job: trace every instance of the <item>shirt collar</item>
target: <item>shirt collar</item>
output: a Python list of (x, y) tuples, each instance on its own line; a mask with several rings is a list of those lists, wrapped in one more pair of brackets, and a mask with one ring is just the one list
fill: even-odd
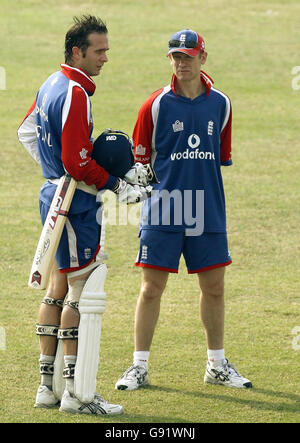
[[(212, 86), (214, 82), (210, 76), (203, 71), (201, 70), (200, 74), (200, 78), (206, 89), (206, 95), (208, 96), (210, 92)], [(172, 76), (171, 83), (171, 88), (174, 94), (177, 95), (176, 92), (176, 84), (177, 78), (174, 73)]]
[(85, 90), (89, 96), (93, 95), (95, 91), (96, 87), (95, 83), (89, 75), (84, 71), (78, 68), (75, 68), (67, 64), (61, 64), (62, 72), (66, 77), (80, 84)]

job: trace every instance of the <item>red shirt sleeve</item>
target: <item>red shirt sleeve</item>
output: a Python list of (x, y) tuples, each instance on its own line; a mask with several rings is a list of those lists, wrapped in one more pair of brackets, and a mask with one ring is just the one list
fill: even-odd
[(90, 140), (91, 123), (89, 122), (88, 107), (88, 98), (83, 90), (79, 86), (74, 86), (72, 92), (72, 97), (70, 106), (66, 120), (63, 129), (61, 138), (62, 154), (62, 161), (68, 173), (78, 181), (83, 181), (89, 185), (95, 185), (99, 189), (105, 187), (112, 187), (116, 180), (112, 180), (113, 178), (106, 170), (99, 165), (91, 157), (93, 146)]
[(232, 164), (231, 151), (231, 145), (232, 123), (232, 109), (230, 101), (229, 102), (230, 109), (228, 110), (229, 114), (227, 122), (221, 133), (220, 138), (221, 143), (220, 146), (220, 153), (221, 165), (228, 166)]
[(151, 159), (152, 147), (153, 122), (151, 110), (154, 99), (161, 93), (163, 89), (160, 89), (152, 94), (144, 103), (141, 107), (139, 111), (137, 119), (133, 132), (134, 152), (135, 162), (139, 162), (143, 164), (150, 163)]

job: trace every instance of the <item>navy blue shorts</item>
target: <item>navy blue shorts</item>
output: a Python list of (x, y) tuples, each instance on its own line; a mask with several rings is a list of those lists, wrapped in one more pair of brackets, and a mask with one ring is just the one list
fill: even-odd
[[(60, 272), (74, 272), (87, 266), (94, 261), (97, 254), (100, 248), (100, 242), (101, 226), (98, 224), (96, 216), (99, 206), (96, 206), (82, 213), (68, 215), (66, 222), (58, 248), (56, 258)], [(45, 221), (49, 208), (50, 207), (40, 200), (40, 211), (42, 223)]]
[(189, 273), (197, 273), (220, 267), (226, 266), (232, 263), (228, 248), (227, 233), (204, 233), (200, 236), (186, 236), (184, 231), (180, 232), (146, 229), (140, 230), (140, 247), (135, 266), (152, 268), (169, 272), (177, 273), (179, 265), (181, 254), (183, 254), (186, 264)]

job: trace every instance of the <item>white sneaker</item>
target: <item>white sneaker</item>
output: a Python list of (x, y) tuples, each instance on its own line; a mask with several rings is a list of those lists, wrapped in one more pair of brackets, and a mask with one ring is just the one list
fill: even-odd
[(237, 370), (233, 365), (229, 364), (228, 360), (224, 360), (222, 365), (214, 368), (208, 360), (204, 378), (204, 382), (207, 383), (218, 384), (230, 387), (241, 388), (251, 388), (252, 386), (251, 381), (245, 378), (240, 374), (239, 374)]
[(60, 412), (64, 412), (84, 414), (105, 415), (118, 415), (123, 413), (123, 408), (121, 405), (111, 404), (104, 400), (100, 395), (96, 393), (92, 402), (90, 403), (81, 403), (76, 397), (71, 395), (69, 391), (65, 390), (61, 401), (61, 405), (59, 409)]
[(121, 378), (117, 381), (115, 385), (115, 389), (122, 390), (129, 390), (127, 391), (135, 390), (142, 386), (148, 385), (148, 371), (144, 366), (140, 365), (133, 365), (125, 371)]
[(48, 387), (44, 385), (39, 385), (34, 406), (36, 408), (52, 408), (58, 406), (60, 402), (59, 401), (55, 396), (53, 392)]

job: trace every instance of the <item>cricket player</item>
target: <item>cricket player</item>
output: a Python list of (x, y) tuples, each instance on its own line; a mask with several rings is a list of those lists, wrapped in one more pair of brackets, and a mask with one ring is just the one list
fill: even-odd
[[(201, 291), (200, 302), (200, 316), (206, 332), (208, 358), (204, 378), (205, 382), (239, 388), (248, 388), (252, 386), (251, 382), (240, 374), (226, 359), (224, 349), (224, 282), (225, 268), (232, 263), (227, 244), (225, 203), (221, 167), (231, 165), (231, 134), (232, 112), (231, 103), (227, 95), (215, 88), (213, 80), (201, 69), (207, 58), (204, 39), (197, 32), (190, 29), (183, 29), (173, 34), (169, 42), (168, 56), (174, 73), (170, 85), (156, 91), (147, 99), (140, 109), (134, 129), (135, 160), (142, 163), (151, 162), (159, 181), (154, 187), (153, 196), (143, 203), (140, 231), (140, 248), (136, 263), (142, 270), (142, 283), (136, 309), (135, 324), (135, 348), (132, 366), (118, 380), (115, 387), (120, 390), (133, 390), (148, 384), (148, 362), (151, 344), (160, 310), (160, 301), (168, 280), (169, 273), (177, 273), (180, 258), (183, 254), (189, 274), (197, 274)], [(184, 297), (181, 308), (189, 301)]]
[[(86, 396), (84, 392), (77, 395), (74, 376), (82, 383), (96, 378), (97, 367), (92, 370), (92, 352), (87, 356), (77, 354), (78, 330), (81, 321), (78, 308), (84, 295), (87, 299), (91, 292), (97, 296), (95, 301), (88, 300), (98, 312), (104, 312), (105, 304), (105, 295), (96, 285), (103, 286), (106, 275), (97, 258), (100, 247), (100, 238), (101, 228), (96, 217), (100, 204), (95, 197), (99, 190), (107, 189), (115, 192), (120, 202), (131, 203), (135, 202), (143, 195), (138, 188), (111, 174), (92, 158), (93, 142), (92, 136), (93, 126), (90, 97), (94, 94), (96, 87), (92, 77), (99, 75), (108, 60), (107, 53), (109, 49), (107, 26), (100, 18), (88, 15), (81, 18), (74, 18), (74, 24), (68, 31), (65, 38), (65, 62), (61, 66), (61, 70), (52, 74), (41, 86), (32, 105), (18, 130), (18, 138), (32, 156), (41, 166), (46, 181), (41, 189), (39, 199), (41, 219), (45, 221), (59, 179), (67, 172), (78, 182), (64, 230), (58, 248), (56, 258), (57, 264), (52, 271), (48, 288), (40, 308), (37, 329), (40, 340), (40, 364), (41, 382), (36, 397), (35, 407), (46, 408), (57, 406), (61, 400), (60, 411), (77, 413), (115, 415), (123, 413), (122, 405), (110, 404), (95, 392)], [(58, 338), (62, 340), (64, 353), (64, 381), (66, 386), (61, 399), (58, 393), (52, 389), (56, 375), (55, 366)], [(93, 341), (89, 331), (91, 318), (87, 309), (86, 323), (82, 324), (82, 340)], [(100, 328), (95, 339), (94, 354), (99, 353)]]

